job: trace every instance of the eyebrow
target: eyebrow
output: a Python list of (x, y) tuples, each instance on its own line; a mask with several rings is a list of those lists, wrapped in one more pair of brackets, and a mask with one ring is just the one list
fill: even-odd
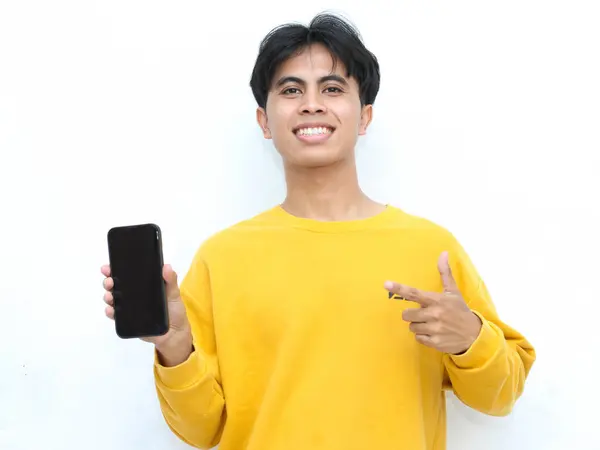
[[(275, 85), (275, 87), (280, 87), (285, 84), (290, 83), (294, 83), (302, 85), (306, 85), (306, 82), (302, 79), (298, 77), (292, 76), (286, 76), (279, 79)], [(349, 86), (347, 81), (344, 77), (337, 75), (333, 74), (331, 75), (324, 76), (318, 79), (319, 84), (330, 81), (334, 81), (344, 85)]]

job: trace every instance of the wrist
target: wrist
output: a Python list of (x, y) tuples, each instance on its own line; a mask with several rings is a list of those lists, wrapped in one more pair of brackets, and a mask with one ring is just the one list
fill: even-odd
[(482, 330), (483, 323), (481, 319), (475, 312), (471, 311), (470, 311), (472, 318), (473, 325), (471, 329), (471, 340), (472, 338), (471, 344), (475, 342), (481, 333), (481, 328)]
[(478, 315), (471, 311), (471, 319), (470, 323), (472, 324), (469, 328), (467, 343), (468, 344), (465, 349), (462, 353), (467, 352), (473, 345), (481, 333), (481, 327), (483, 326), (483, 322), (481, 320)]
[(193, 345), (193, 337), (190, 330), (183, 330), (179, 331), (176, 331), (169, 339), (162, 343), (154, 346), (157, 353), (158, 359), (161, 365), (165, 367), (173, 367), (181, 364), (187, 360), (194, 350)]
[(479, 316), (470, 310), (470, 320), (468, 320), (469, 325), (465, 334), (465, 342), (464, 349), (458, 353), (454, 353), (455, 357), (461, 355), (467, 352), (472, 346), (480, 335), (483, 324)]

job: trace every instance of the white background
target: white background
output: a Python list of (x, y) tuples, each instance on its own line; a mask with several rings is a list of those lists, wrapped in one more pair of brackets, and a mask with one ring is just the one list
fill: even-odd
[(100, 266), (107, 261), (106, 232), (111, 226), (154, 221), (163, 228), (166, 259), (183, 276), (198, 245), (211, 233), (272, 206), (283, 199), (284, 187), (280, 160), (255, 123), (255, 105), (248, 83), (260, 39), (274, 26), (291, 20), (305, 22), (325, 7), (347, 14), (381, 62), (382, 87), (375, 105), (374, 123), (358, 148), (360, 177), (365, 190), (378, 200), (388, 202), (447, 227), (461, 240), (488, 284), (503, 319), (527, 335), (537, 348), (538, 358), (523, 397), (510, 417), (500, 419), (481, 416), (450, 399), (449, 450), (529, 450), (600, 449), (598, 427), (600, 338), (598, 333), (600, 250), (598, 201), (600, 158), (600, 17), (596, 1), (484, 1), (318, 2), (247, 2), (235, 7), (225, 2), (104, 0), (100, 1), (47, 1), (3, 0), (0, 4), (0, 238), (0, 447), (4, 450), (146, 450), (187, 448), (168, 430), (159, 411), (152, 380), (152, 349), (140, 341), (119, 341), (103, 311)]

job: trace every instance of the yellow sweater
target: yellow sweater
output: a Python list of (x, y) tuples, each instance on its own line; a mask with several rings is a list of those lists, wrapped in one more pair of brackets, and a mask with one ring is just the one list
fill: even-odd
[[(489, 415), (507, 415), (522, 391), (536, 353), (523, 336), (500, 320), (483, 282), (460, 244), (444, 228), (389, 205), (383, 213), (368, 219), (343, 222), (323, 222), (291, 216), (279, 206), (215, 234), (202, 245), (180, 287), (193, 330), (195, 350), (186, 362), (171, 368), (162, 367), (155, 358), (155, 379), (162, 411), (170, 429), (184, 441), (198, 448), (210, 448), (218, 444), (220, 450), (442, 450), (446, 448), (446, 418), (444, 389), (451, 388), (464, 403)], [(447, 249), (451, 267), (461, 293), (473, 311), (483, 319), (482, 331), (473, 346), (461, 356), (448, 356), (418, 343), (402, 317), (402, 310), (419, 306), (409, 301), (391, 299), (382, 284), (389, 279), (424, 290), (442, 292), (442, 282), (437, 267), (438, 257)]]

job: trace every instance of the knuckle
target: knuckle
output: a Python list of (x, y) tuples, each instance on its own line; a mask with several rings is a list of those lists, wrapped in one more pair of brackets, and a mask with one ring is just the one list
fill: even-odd
[(425, 345), (430, 345), (432, 341), (432, 337), (431, 336), (421, 335), (417, 335), (417, 340), (418, 338), (419, 342)]
[(435, 321), (437, 321), (441, 320), (442, 315), (440, 309), (435, 307), (433, 307), (429, 309), (429, 317)]

